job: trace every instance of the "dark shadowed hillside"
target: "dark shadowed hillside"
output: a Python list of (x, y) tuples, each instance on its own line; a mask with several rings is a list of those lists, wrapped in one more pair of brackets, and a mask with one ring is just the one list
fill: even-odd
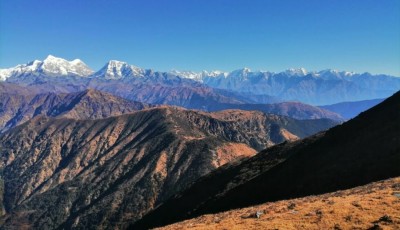
[(326, 132), (292, 143), (285, 143), (266, 149), (255, 156), (238, 164), (223, 167), (197, 181), (189, 189), (169, 200), (139, 221), (132, 227), (139, 229), (165, 225), (192, 217), (207, 213), (212, 213), (266, 202), (334, 191), (353, 187), (375, 181), (400, 175), (400, 91), (383, 102), (353, 119)]

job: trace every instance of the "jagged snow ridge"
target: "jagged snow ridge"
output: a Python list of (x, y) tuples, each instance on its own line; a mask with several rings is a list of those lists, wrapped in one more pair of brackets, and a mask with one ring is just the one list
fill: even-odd
[(286, 69), (285, 73), (290, 76), (304, 76), (308, 74), (308, 71), (304, 68), (291, 68), (287, 70)]
[(93, 72), (85, 63), (78, 59), (72, 61), (68, 61), (64, 59), (55, 57), (49, 54), (46, 59), (42, 61), (37, 60), (24, 64), (18, 65), (14, 67), (6, 69), (0, 69), (0, 80), (4, 81), (5, 80), (10, 77), (17, 77), (21, 75), (31, 74), (36, 75), (44, 74), (48, 76), (77, 76), (84, 77), (89, 75)]
[(182, 71), (174, 70), (169, 73), (171, 73), (181, 77), (190, 79), (202, 82), (207, 78), (217, 78), (217, 77), (242, 79), (244, 80), (252, 77), (253, 76), (257, 76), (262, 75), (269, 76), (278, 74), (282, 74), (291, 77), (303, 77), (309, 75), (315, 77), (319, 77), (323, 76), (324, 79), (332, 79), (336, 78), (336, 79), (344, 77), (350, 77), (357, 74), (353, 72), (332, 70), (332, 69), (325, 70), (319, 71), (308, 71), (304, 68), (290, 68), (282, 72), (256, 71), (252, 71), (248, 68), (244, 68), (229, 72), (215, 71), (210, 72), (204, 71), (200, 72), (186, 71)]
[[(43, 61), (36, 60), (29, 63), (6, 69), (0, 69), (0, 81), (3, 81), (10, 77), (29, 74), (36, 75), (44, 74), (48, 76), (68, 76), (70, 75), (84, 77), (88, 76), (109, 79), (121, 79), (127, 77), (145, 77), (146, 73), (144, 69), (131, 65), (125, 62), (114, 60), (109, 61), (104, 67), (95, 73), (83, 62), (79, 59), (70, 61), (50, 55)], [(168, 73), (181, 77), (201, 82), (205, 82), (208, 79), (223, 79), (228, 78), (246, 80), (255, 77), (263, 76), (267, 77), (277, 74), (281, 74), (290, 77), (303, 77), (305, 76), (320, 77), (326, 80), (335, 79), (343, 79), (357, 74), (353, 72), (339, 71), (330, 69), (319, 71), (310, 72), (303, 68), (290, 68), (285, 71), (277, 73), (264, 71), (251, 71), (248, 67), (230, 72), (216, 71), (200, 71), (202, 72), (184, 71), (173, 70)]]
[(67, 60), (49, 55), (43, 62), (43, 63), (41, 67), (47, 74), (58, 76), (56, 75), (61, 75), (63, 76), (72, 74), (73, 75), (82, 76), (86, 76), (92, 73), (93, 73), (93, 71), (87, 67), (85, 63), (78, 59), (69, 62)]
[(115, 60), (111, 60), (101, 69), (97, 72), (92, 75), (91, 77), (96, 78), (115, 79), (119, 79), (127, 77), (144, 77), (145, 73), (145, 70), (135, 66), (131, 65), (128, 64), (128, 63)]
[(181, 77), (194, 80), (201, 82), (203, 82), (203, 79), (207, 77), (224, 77), (224, 78), (228, 77), (229, 72), (217, 71), (219, 70), (213, 71), (209, 71), (211, 72), (205, 71), (203, 70), (202, 72), (184, 71), (173, 70), (169, 72), (172, 74)]

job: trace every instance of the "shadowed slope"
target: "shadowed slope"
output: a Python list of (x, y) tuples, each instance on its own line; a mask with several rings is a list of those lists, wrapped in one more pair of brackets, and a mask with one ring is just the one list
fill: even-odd
[(353, 119), (326, 132), (292, 143), (287, 143), (272, 147), (263, 151), (238, 165), (226, 166), (202, 178), (187, 190), (166, 202), (134, 225), (135, 229), (146, 228), (160, 226), (203, 214), (217, 212), (265, 202), (335, 191), (341, 189), (349, 188), (367, 183), (400, 175), (400, 112), (400, 91), (380, 104)]

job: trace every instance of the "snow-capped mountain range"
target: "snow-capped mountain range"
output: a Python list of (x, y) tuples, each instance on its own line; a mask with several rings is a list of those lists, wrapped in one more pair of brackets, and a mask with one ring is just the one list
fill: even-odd
[(81, 87), (99, 87), (99, 81), (106, 80), (100, 84), (104, 87), (112, 81), (122, 81), (127, 84), (150, 84), (157, 84), (173, 86), (196, 87), (203, 86), (232, 92), (260, 103), (265, 103), (264, 97), (273, 97), (285, 101), (295, 100), (316, 105), (331, 104), (346, 101), (364, 100), (387, 97), (400, 89), (400, 78), (387, 75), (373, 75), (369, 73), (358, 73), (328, 69), (320, 71), (308, 71), (304, 68), (290, 69), (282, 72), (256, 71), (245, 68), (229, 72), (217, 71), (205, 71), (199, 72), (174, 70), (169, 72), (159, 72), (140, 68), (121, 61), (111, 60), (102, 68), (96, 72), (90, 69), (85, 63), (78, 59), (69, 61), (49, 55), (45, 60), (41, 61), (36, 60), (29, 63), (6, 69), (0, 69), (0, 81), (10, 82), (28, 85), (49, 82), (56, 84), (58, 80), (65, 84), (73, 85), (78, 81)]
[[(26, 64), (21, 64), (11, 68), (4, 69), (0, 69), (0, 80), (4, 81), (8, 78), (29, 74), (38, 75), (42, 74), (48, 76), (69, 76), (90, 77), (94, 78), (99, 77), (107, 79), (119, 79), (129, 77), (145, 77), (146, 70), (136, 66), (120, 61), (114, 60), (110, 60), (106, 65), (96, 72), (95, 72), (82, 61), (79, 59), (69, 61), (49, 54), (48, 57), (42, 61), (36, 60), (30, 62)], [(262, 74), (264, 78), (276, 75), (283, 75), (291, 77), (303, 77), (309, 75), (316, 77), (320, 77), (327, 80), (330, 79), (341, 79), (359, 74), (352, 72), (332, 70), (330, 69), (319, 71), (308, 71), (303, 68), (291, 68), (279, 73), (264, 71), (253, 71), (248, 68), (243, 68), (231, 72), (215, 71), (204, 71), (198, 72), (173, 70), (167, 73), (184, 78), (195, 80), (201, 82), (207, 82), (211, 78), (231, 78), (245, 80), (258, 77)]]

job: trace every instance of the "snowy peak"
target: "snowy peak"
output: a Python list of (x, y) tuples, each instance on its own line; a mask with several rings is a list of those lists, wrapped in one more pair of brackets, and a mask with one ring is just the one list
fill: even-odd
[(250, 69), (245, 67), (245, 68), (240, 69), (232, 71), (229, 75), (230, 76), (247, 76), (250, 72), (251, 74), (251, 70)]
[(185, 78), (190, 79), (202, 82), (203, 80), (203, 72), (200, 73), (191, 71), (183, 71), (173, 70), (169, 73), (183, 78)]
[(291, 68), (287, 69), (284, 73), (290, 76), (304, 76), (308, 74), (307, 70), (304, 68)]
[(205, 71), (202, 72), (203, 76), (216, 77), (227, 77), (228, 75), (228, 73), (226, 72), (220, 71), (216, 70), (218, 71), (213, 71), (209, 72)]
[(30, 62), (26, 64), (18, 65), (12, 68), (4, 69), (0, 69), (0, 80), (4, 81), (8, 78), (17, 78), (21, 76), (32, 75), (38, 76), (41, 75), (52, 76), (56, 77), (63, 76), (77, 76), (82, 77), (90, 75), (93, 71), (85, 63), (78, 59), (72, 61), (68, 61), (64, 59), (49, 55), (46, 59), (42, 61), (36, 60)]
[(145, 73), (145, 70), (135, 66), (131, 65), (128, 64), (128, 63), (115, 60), (110, 60), (104, 67), (97, 72), (92, 75), (91, 77), (97, 78), (112, 79), (120, 79), (128, 77), (143, 77)]
[(45, 62), (69, 62), (64, 59), (56, 57), (52, 55), (48, 55), (44, 61)]
[(259, 73), (257, 72), (253, 72), (248, 68), (243, 68), (241, 69), (235, 70), (231, 72), (227, 75), (227, 78), (238, 79), (242, 80), (246, 80), (249, 79), (250, 75), (253, 75)]
[(49, 55), (43, 62), (41, 68), (47, 75), (60, 76), (72, 75), (81, 76), (81, 77), (90, 75), (93, 72), (85, 63), (78, 59), (76, 59), (72, 61), (68, 61), (64, 59)]
[(209, 72), (204, 70), (200, 72), (187, 71), (183, 71), (173, 70), (169, 73), (183, 78), (191, 79), (197, 81), (202, 82), (207, 78), (224, 77), (224, 78), (228, 76), (228, 73), (221, 71), (211, 71)]
[(343, 79), (348, 77), (352, 77), (352, 76), (357, 74), (353, 72), (344, 71), (340, 71), (332, 69), (328, 69), (320, 71), (316, 74), (326, 80), (332, 80)]

